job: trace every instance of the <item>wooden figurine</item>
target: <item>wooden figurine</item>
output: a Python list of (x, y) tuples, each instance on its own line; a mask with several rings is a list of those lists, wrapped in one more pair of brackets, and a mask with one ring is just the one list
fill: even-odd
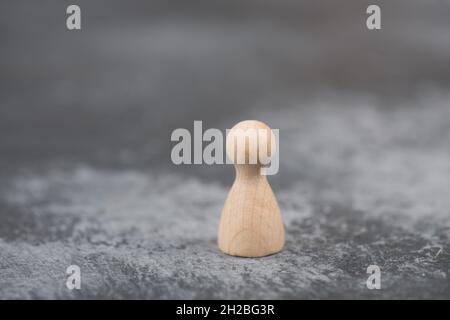
[(276, 146), (274, 134), (268, 126), (260, 121), (248, 120), (237, 124), (228, 132), (226, 150), (228, 157), (232, 160), (236, 170), (236, 177), (227, 198), (223, 209), (219, 228), (218, 241), (219, 248), (226, 254), (244, 257), (260, 257), (270, 255), (281, 251), (284, 245), (284, 227), (278, 203), (265, 175), (261, 174), (262, 165), (270, 161), (270, 156), (274, 154)]

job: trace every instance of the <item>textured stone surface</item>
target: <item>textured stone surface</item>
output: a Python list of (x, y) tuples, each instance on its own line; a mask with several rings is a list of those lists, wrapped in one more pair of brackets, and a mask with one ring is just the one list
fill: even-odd
[[(286, 134), (283, 138), (282, 169), (288, 171), (292, 184), (276, 189), (287, 228), (286, 249), (280, 254), (260, 259), (245, 259), (226, 256), (219, 252), (216, 245), (216, 235), (219, 216), (229, 185), (180, 176), (181, 168), (165, 172), (146, 170), (96, 168), (82, 164), (73, 166), (48, 165), (48, 169), (24, 171), (2, 180), (0, 288), (1, 298), (106, 298), (373, 298), (450, 298), (450, 287), (448, 277), (450, 261), (449, 245), (450, 229), (449, 221), (450, 159), (447, 143), (450, 132), (450, 112), (442, 109), (439, 103), (424, 110), (399, 109), (394, 112), (377, 110), (371, 107), (342, 107), (337, 110), (324, 107), (297, 113), (292, 119), (302, 119), (302, 130), (296, 129), (298, 124), (274, 117), (273, 121), (284, 121)], [(69, 292), (65, 287), (65, 267), (76, 263), (82, 268), (83, 288), (78, 292)], [(382, 290), (374, 293), (365, 288), (366, 269), (369, 264), (378, 264), (382, 270)], [(438, 128), (443, 129), (432, 145), (426, 141)], [(417, 129), (422, 139), (411, 139), (409, 133)]]
[[(135, 8), (114, 2), (110, 17), (101, 4), (81, 3), (87, 15), (84, 31), (72, 34), (60, 28), (64, 3), (33, 6), (16, 0), (0, 11), (3, 41), (0, 63), (0, 299), (39, 298), (148, 298), (152, 299), (185, 298), (388, 298), (450, 298), (450, 102), (448, 69), (450, 50), (448, 6), (415, 6), (406, 17), (400, 7), (392, 7), (385, 21), (390, 31), (370, 37), (359, 27), (364, 6), (355, 1), (341, 10), (319, 10), (312, 4), (297, 5), (284, 0), (275, 8), (268, 3), (243, 7), (231, 1), (214, 8), (208, 5), (167, 7), (158, 2)], [(173, 166), (170, 161), (170, 132), (177, 127), (192, 128), (192, 120), (204, 120), (204, 127), (230, 128), (236, 121), (257, 118), (281, 130), (280, 173), (270, 178), (282, 211), (286, 227), (286, 248), (282, 253), (257, 260), (224, 256), (217, 248), (216, 236), (220, 213), (234, 174), (231, 166)], [(65, 286), (66, 268), (73, 263), (82, 267), (82, 290), (70, 292)], [(382, 290), (366, 289), (366, 267), (376, 263), (382, 270)], [(19, 26), (15, 18), (26, 11), (34, 14)], [(319, 26), (314, 21), (329, 21)]]

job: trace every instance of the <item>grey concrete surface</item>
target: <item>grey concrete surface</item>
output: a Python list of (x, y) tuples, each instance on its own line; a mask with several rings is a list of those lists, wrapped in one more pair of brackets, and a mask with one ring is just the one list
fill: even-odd
[[(314, 299), (325, 298), (352, 299), (450, 299), (450, 235), (450, 71), (450, 5), (444, 1), (399, 1), (394, 4), (378, 1), (382, 8), (383, 29), (372, 34), (365, 29), (364, 14), (368, 2), (352, 1), (341, 4), (327, 0), (320, 6), (313, 1), (252, 1), (174, 2), (81, 1), (84, 28), (78, 32), (65, 31), (65, 1), (13, 1), (0, 4), (0, 215), (0, 299), (267, 299)], [(279, 254), (254, 260), (223, 255), (216, 246), (216, 234), (222, 206), (235, 174), (231, 166), (174, 166), (170, 160), (170, 133), (178, 127), (192, 128), (193, 120), (203, 120), (204, 126), (224, 129), (243, 119), (259, 119), (280, 130), (280, 173), (269, 178), (280, 204), (286, 228), (286, 248)], [(67, 290), (65, 269), (73, 263), (82, 267), (82, 290)], [(381, 290), (366, 289), (367, 267), (373, 263), (381, 267)]]

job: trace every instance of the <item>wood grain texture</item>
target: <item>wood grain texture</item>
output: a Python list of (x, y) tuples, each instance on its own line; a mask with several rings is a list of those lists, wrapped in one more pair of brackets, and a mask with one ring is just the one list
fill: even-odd
[[(266, 176), (261, 174), (261, 166), (259, 156), (257, 164), (249, 164), (249, 160), (253, 152), (258, 152), (264, 143), (267, 143), (267, 150), (271, 150), (272, 143), (274, 143), (273, 135), (268, 126), (258, 121), (250, 120), (241, 122), (232, 128), (227, 138), (227, 153), (235, 164), (236, 172), (236, 177), (224, 205), (220, 222), (218, 240), (219, 247), (224, 253), (235, 256), (250, 257), (259, 257), (269, 255), (281, 251), (284, 245), (284, 227), (279, 207), (277, 201)], [(258, 148), (252, 148), (250, 138), (245, 141), (245, 149), (237, 150), (235, 137), (237, 129), (264, 129), (270, 131), (269, 139), (261, 139), (259, 135), (255, 144)], [(245, 156), (246, 164), (239, 164), (237, 160), (241, 156)]]

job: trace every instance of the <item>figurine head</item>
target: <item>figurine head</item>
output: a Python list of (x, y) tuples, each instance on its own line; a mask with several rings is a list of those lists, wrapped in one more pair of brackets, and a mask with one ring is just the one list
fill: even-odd
[(276, 143), (275, 137), (271, 129), (265, 123), (254, 120), (247, 120), (238, 123), (228, 133), (226, 141), (226, 147), (227, 155), (235, 165), (268, 165), (272, 156), (276, 151)]

